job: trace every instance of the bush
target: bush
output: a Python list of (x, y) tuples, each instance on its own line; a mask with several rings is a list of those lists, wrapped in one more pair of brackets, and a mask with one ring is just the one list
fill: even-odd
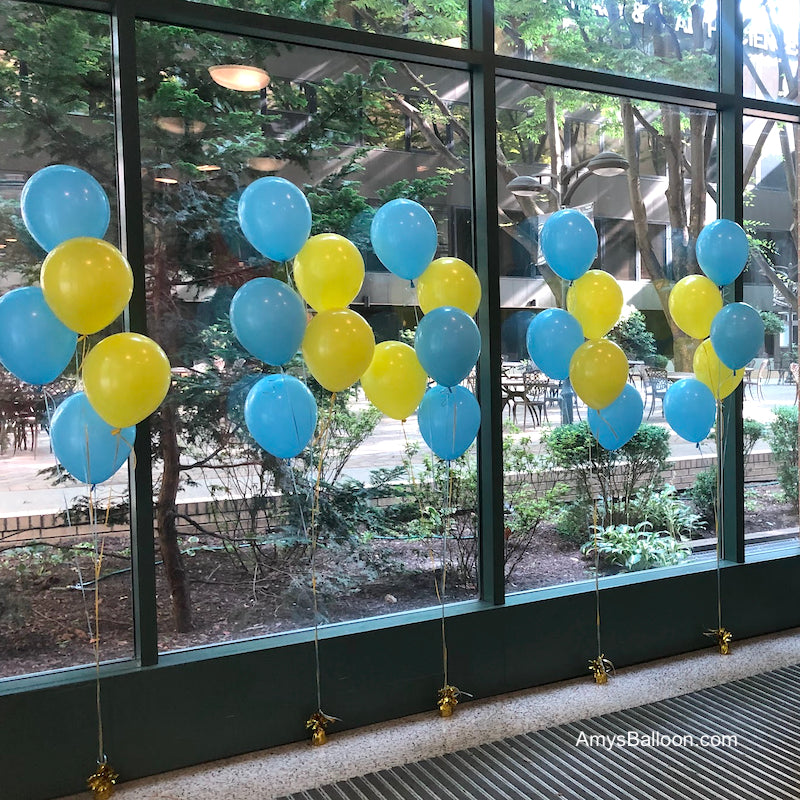
[(656, 341), (652, 332), (647, 329), (645, 315), (640, 311), (634, 309), (628, 316), (621, 320), (617, 324), (609, 333), (608, 338), (621, 347), (630, 359), (644, 361), (649, 363), (656, 354)]
[(691, 537), (706, 528), (705, 520), (677, 496), (677, 492), (674, 486), (666, 485), (660, 490), (647, 488), (639, 490), (629, 502), (627, 524), (636, 525), (642, 522), (648, 522), (655, 531), (668, 533), (674, 538), (680, 540)]
[(563, 506), (555, 521), (556, 531), (567, 541), (574, 545), (579, 546), (586, 541), (590, 534), (593, 513), (591, 503), (584, 501), (574, 501)]
[(607, 565), (620, 567), (626, 571), (636, 571), (658, 567), (672, 566), (685, 560), (690, 552), (687, 545), (671, 536), (665, 536), (650, 529), (649, 522), (642, 522), (634, 526), (625, 524), (597, 527), (595, 539), (584, 544), (580, 551), (585, 555), (592, 556), (597, 552), (599, 560)]
[(707, 521), (712, 522), (715, 518), (715, 511), (717, 499), (717, 472), (715, 467), (709, 467), (697, 473), (693, 485), (687, 492), (699, 514)]
[(773, 457), (777, 464), (778, 481), (787, 500), (794, 503), (798, 503), (798, 408), (794, 406), (779, 406), (772, 409), (775, 417), (769, 424), (769, 428), (766, 436), (773, 453)]
[(627, 522), (628, 506), (637, 489), (657, 487), (669, 453), (669, 431), (658, 426), (643, 424), (629, 442), (616, 451), (609, 451), (598, 444), (589, 430), (587, 422), (561, 426), (543, 434), (542, 439), (552, 466), (571, 471), (579, 493), (579, 501), (590, 507), (593, 499), (599, 496), (601, 501), (597, 508), (603, 525)]

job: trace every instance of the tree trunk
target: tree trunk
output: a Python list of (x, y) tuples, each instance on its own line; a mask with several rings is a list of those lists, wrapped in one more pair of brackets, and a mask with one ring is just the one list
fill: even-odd
[(191, 610), (189, 588), (178, 544), (178, 536), (175, 521), (176, 500), (179, 486), (180, 464), (180, 453), (175, 422), (175, 410), (168, 402), (161, 408), (160, 454), (163, 460), (163, 473), (157, 501), (156, 518), (160, 551), (165, 574), (170, 592), (170, 599), (173, 621), (176, 632), (189, 632), (192, 628)]
[[(180, 452), (178, 440), (176, 415), (172, 400), (168, 395), (159, 412), (160, 432), (160, 455), (163, 465), (163, 469), (156, 510), (156, 519), (160, 552), (169, 591), (173, 621), (176, 632), (187, 632), (192, 628), (189, 586), (182, 563), (175, 520), (176, 502), (180, 478)], [(158, 224), (156, 227), (156, 239), (154, 244), (152, 310), (153, 332), (155, 337), (168, 354), (175, 352), (175, 312), (172, 301), (168, 258), (165, 244), (161, 241)]]
[(688, 256), (689, 246), (686, 223), (687, 217), (684, 189), (684, 175), (680, 109), (674, 106), (662, 104), (661, 111), (667, 168), (667, 188), (665, 194), (667, 203), (672, 245), (672, 278), (676, 281), (688, 274)]
[(656, 291), (673, 337), (674, 363), (677, 371), (691, 371), (693, 354), (696, 346), (693, 340), (677, 327), (669, 314), (668, 301), (673, 282), (667, 278), (652, 249), (650, 242), (646, 209), (641, 190), (638, 154), (635, 143), (635, 123), (631, 100), (621, 100), (621, 111), (624, 135), (625, 156), (629, 162), (627, 177), (636, 241), (642, 264)]

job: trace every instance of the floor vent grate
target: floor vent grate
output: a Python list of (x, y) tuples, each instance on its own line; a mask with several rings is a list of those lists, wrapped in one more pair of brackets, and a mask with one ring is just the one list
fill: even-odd
[(292, 794), (282, 800), (475, 800), (479, 798), (506, 800), (705, 800), (798, 800), (800, 796), (800, 664), (631, 709), (554, 727)]

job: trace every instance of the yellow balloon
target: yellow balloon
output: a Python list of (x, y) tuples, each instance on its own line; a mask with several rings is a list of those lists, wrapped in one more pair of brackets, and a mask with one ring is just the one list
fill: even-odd
[(169, 388), (171, 379), (169, 360), (163, 350), (155, 341), (141, 334), (125, 332), (113, 335), (101, 340), (88, 354), (83, 362), (82, 370), (85, 392), (88, 400), (100, 417), (115, 428), (123, 428), (140, 422), (156, 410), (163, 400)]
[(105, 328), (121, 314), (131, 297), (133, 286), (133, 275), (129, 263), (118, 249), (104, 240), (88, 237), (79, 237), (65, 241), (50, 251), (43, 263), (40, 276), (41, 286), (45, 300), (53, 312), (68, 328), (81, 334), (92, 334)]
[(723, 399), (732, 393), (742, 381), (744, 372), (741, 368), (735, 372), (721, 362), (714, 350), (710, 339), (706, 339), (699, 346), (695, 352), (693, 360), (693, 366), (696, 377), (710, 388), (715, 398), (719, 400)]
[(313, 377), (328, 391), (337, 392), (348, 388), (360, 378), (370, 365), (375, 348), (374, 335), (368, 323), (357, 313), (348, 309), (334, 309), (320, 312), (308, 323), (302, 345), (303, 356)]
[(340, 309), (349, 305), (358, 294), (363, 284), (365, 273), (364, 261), (361, 254), (354, 244), (344, 237), (334, 233), (325, 233), (310, 237), (294, 259), (294, 277), (299, 292), (312, 308), (318, 312), (331, 309)]
[(444, 257), (432, 261), (417, 281), (417, 296), (422, 312), (426, 314), (433, 309), (442, 306), (451, 306), (461, 309), (470, 316), (475, 316), (481, 299), (481, 286), (477, 274), (466, 262), (458, 258)]
[(715, 315), (721, 310), (723, 303), (721, 292), (710, 279), (702, 275), (689, 275), (677, 282), (670, 293), (668, 302), (670, 315), (677, 326), (691, 337), (698, 339), (707, 338), (710, 334), (711, 323)]
[(628, 379), (628, 361), (624, 351), (608, 339), (596, 339), (585, 342), (577, 348), (572, 357), (570, 364), (569, 374), (572, 385), (577, 395), (591, 408), (598, 410), (605, 408), (617, 399), (624, 389)]
[(590, 270), (572, 283), (567, 294), (567, 310), (577, 318), (582, 326), (586, 339), (598, 339), (610, 331), (619, 319), (623, 303), (623, 296), (621, 288), (613, 276), (603, 270)]
[(420, 363), (414, 349), (406, 344), (395, 341), (387, 341), (376, 345), (371, 363), (361, 378), (361, 384), (368, 399), (387, 416), (399, 420), (404, 420), (414, 413), (422, 399), (426, 390), (428, 377)]

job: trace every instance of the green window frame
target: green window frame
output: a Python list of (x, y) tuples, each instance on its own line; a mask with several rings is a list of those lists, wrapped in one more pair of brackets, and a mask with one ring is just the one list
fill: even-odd
[[(478, 698), (588, 674), (587, 661), (594, 654), (595, 602), (593, 585), (582, 583), (506, 597), (503, 576), (502, 440), (500, 382), (500, 283), (492, 267), (498, 255), (495, 95), (496, 78), (505, 77), (716, 110), (719, 126), (719, 215), (742, 223), (742, 127), (744, 114), (800, 123), (800, 106), (742, 96), (742, 22), (737, 0), (719, 0), (719, 82), (713, 91), (495, 55), (493, 0), (470, 0), (470, 47), (462, 49), (178, 0), (48, 0), (49, 5), (107, 13), (111, 20), (115, 77), (122, 246), (135, 270), (142, 270), (144, 256), (136, 78), (135, 23), (144, 20), (459, 69), (469, 72), (472, 90), (474, 261), (485, 290), (479, 316), (484, 345), (480, 362), (481, 429), (479, 443), (481, 575), (479, 600), (447, 606), (449, 661), (457, 684)], [(155, 570), (149, 432), (144, 422), (137, 438), (131, 498), (136, 659), (101, 667), (107, 754), (124, 780), (303, 739), (306, 719), (315, 706), (313, 632), (306, 631), (159, 655), (156, 635)], [(440, 680), (440, 611), (434, 608), (321, 628), (326, 705), (342, 717), (338, 731), (434, 708)], [(4, 796), (37, 800), (82, 791), (96, 751), (93, 666), (0, 681), (0, 759)], [(713, 562), (603, 579), (603, 642), (617, 667), (711, 646), (703, 631), (716, 623), (717, 572)], [(725, 404), (727, 443), (723, 474), (722, 553), (721, 582), (727, 625), (738, 639), (799, 625), (800, 546), (744, 561), (741, 387)], [(144, 289), (138, 280), (127, 322), (131, 330), (146, 332)], [(741, 280), (731, 290), (731, 299), (742, 299)]]

